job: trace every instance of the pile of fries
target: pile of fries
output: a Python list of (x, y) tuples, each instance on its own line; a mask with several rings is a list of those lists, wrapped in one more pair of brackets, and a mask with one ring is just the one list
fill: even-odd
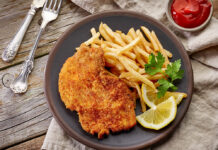
[(96, 28), (92, 28), (91, 30), (92, 37), (84, 43), (94, 48), (102, 48), (104, 52), (104, 55), (106, 63), (106, 67), (109, 67), (111, 72), (115, 75), (122, 79), (131, 87), (136, 88), (139, 96), (142, 109), (143, 113), (146, 109), (146, 105), (142, 99), (142, 95), (141, 91), (140, 86), (143, 83), (149, 86), (155, 90), (158, 85), (156, 81), (160, 79), (164, 78), (163, 74), (159, 74), (151, 75), (145, 73), (144, 64), (148, 63), (149, 55), (152, 53), (156, 55), (159, 51), (165, 58), (165, 61), (162, 69), (165, 70), (167, 65), (170, 63), (168, 59), (172, 57), (172, 54), (168, 50), (164, 49), (162, 45), (158, 39), (154, 31), (149, 31), (149, 29), (141, 25), (141, 30), (139, 29), (135, 30), (134, 28), (130, 28), (127, 34), (125, 34), (121, 31), (117, 30), (113, 31), (107, 24), (101, 23), (99, 27), (99, 32), (96, 32)]

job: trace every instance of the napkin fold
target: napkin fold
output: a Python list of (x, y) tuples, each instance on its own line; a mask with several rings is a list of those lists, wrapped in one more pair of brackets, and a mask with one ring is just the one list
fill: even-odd
[[(182, 42), (187, 51), (194, 60), (191, 61), (194, 73), (194, 92), (191, 104), (185, 117), (170, 139), (160, 145), (152, 147), (152, 149), (162, 150), (169, 149), (167, 150), (187, 149), (185, 150), (201, 149), (218, 150), (218, 96), (216, 93), (218, 90), (218, 43), (218, 20), (213, 17), (206, 28), (197, 32), (183, 32), (179, 31), (172, 26), (167, 19), (165, 12), (165, 9), (167, 4), (167, 0), (70, 0), (85, 10), (91, 13), (95, 13), (107, 10), (122, 9), (126, 9), (141, 12), (157, 19), (173, 31)], [(54, 119), (52, 120), (43, 144), (42, 149), (53, 150), (92, 150), (92, 149), (80, 143), (67, 135)]]

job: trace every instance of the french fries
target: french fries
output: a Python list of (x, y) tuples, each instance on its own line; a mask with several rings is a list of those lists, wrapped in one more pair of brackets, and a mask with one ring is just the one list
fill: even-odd
[(153, 38), (150, 31), (145, 27), (143, 25), (141, 28), (144, 33), (151, 42), (152, 45), (154, 50), (157, 51), (159, 50), (157, 49), (159, 49), (157, 44), (155, 40)]
[(93, 48), (100, 48), (104, 51), (104, 55), (106, 67), (109, 67), (111, 71), (110, 73), (118, 77), (128, 84), (127, 85), (137, 90), (143, 113), (146, 109), (146, 106), (144, 100), (143, 102), (140, 86), (143, 83), (149, 86), (155, 90), (158, 85), (157, 80), (162, 79), (166, 76), (160, 73), (153, 75), (146, 74), (144, 67), (149, 61), (149, 56), (152, 52), (155, 56), (159, 52), (165, 57), (165, 61), (162, 70), (164, 72), (166, 68), (167, 64), (170, 64), (169, 60), (172, 56), (171, 52), (163, 48), (163, 45), (162, 45), (154, 31), (151, 31), (147, 28), (143, 26), (139, 29), (130, 28), (126, 35), (120, 30), (113, 31), (106, 23), (100, 23), (98, 32), (95, 28), (91, 28), (90, 30), (92, 37), (85, 42), (84, 43), (91, 46)]

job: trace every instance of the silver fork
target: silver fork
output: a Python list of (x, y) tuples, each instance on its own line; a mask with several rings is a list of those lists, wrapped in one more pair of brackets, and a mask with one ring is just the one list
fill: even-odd
[(15, 93), (24, 93), (27, 91), (28, 85), (28, 78), (34, 66), (33, 67), (34, 61), (34, 55), (37, 48), (38, 43), (41, 35), (45, 28), (48, 23), (56, 19), (57, 17), (61, 6), (62, 0), (50, 0), (46, 0), (46, 2), (43, 8), (42, 15), (43, 20), (38, 34), (33, 47), (30, 52), (28, 57), (27, 58), (24, 62), (19, 75), (15, 79), (10, 86), (11, 90)]

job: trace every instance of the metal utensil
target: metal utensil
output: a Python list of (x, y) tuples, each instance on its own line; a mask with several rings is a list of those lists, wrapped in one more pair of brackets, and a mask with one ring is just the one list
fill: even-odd
[(8, 62), (12, 61), (15, 57), (19, 48), (26, 31), (27, 31), (29, 25), (37, 10), (43, 6), (45, 2), (45, 0), (33, 0), (31, 7), (28, 13), (25, 18), (23, 23), (18, 31), (15, 36), (5, 49), (2, 54), (2, 60), (6, 62)]
[(43, 20), (41, 26), (34, 45), (28, 57), (25, 61), (21, 69), (21, 71), (17, 78), (14, 80), (10, 86), (11, 90), (15, 93), (22, 93), (26, 92), (28, 85), (28, 77), (31, 72), (33, 68), (34, 60), (34, 55), (37, 48), (38, 43), (41, 35), (45, 28), (48, 23), (56, 19), (57, 17), (61, 6), (62, 0), (51, 0), (48, 2), (49, 0), (47, 0), (43, 8), (42, 15)]

